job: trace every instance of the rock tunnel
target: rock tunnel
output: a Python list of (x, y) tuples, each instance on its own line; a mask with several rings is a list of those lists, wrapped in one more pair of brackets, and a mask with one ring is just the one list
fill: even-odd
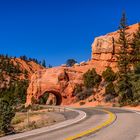
[(62, 97), (60, 93), (55, 91), (47, 91), (43, 92), (43, 93), (39, 98), (39, 104), (55, 105), (60, 105), (62, 102)]

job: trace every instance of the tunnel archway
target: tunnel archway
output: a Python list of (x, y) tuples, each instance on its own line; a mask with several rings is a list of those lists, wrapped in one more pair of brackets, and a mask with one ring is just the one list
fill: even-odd
[(62, 97), (60, 93), (59, 92), (51, 91), (47, 91), (43, 92), (43, 93), (39, 98), (39, 104), (43, 104), (54, 105), (60, 105), (62, 102)]

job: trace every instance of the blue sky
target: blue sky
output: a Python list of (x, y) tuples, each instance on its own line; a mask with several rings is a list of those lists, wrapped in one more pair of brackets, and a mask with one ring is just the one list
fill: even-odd
[(122, 11), (125, 9), (128, 19), (128, 24), (133, 24), (140, 21), (140, 0), (0, 0), (0, 54), (8, 54), (12, 56), (16, 56), (25, 55), (36, 58), (40, 60), (45, 59), (47, 63), (54, 66), (59, 65), (66, 62), (65, 61), (70, 58), (73, 58), (80, 62), (81, 61), (89, 59), (91, 56), (91, 45), (95, 37), (98, 36), (103, 35), (109, 32), (116, 30), (118, 27)]

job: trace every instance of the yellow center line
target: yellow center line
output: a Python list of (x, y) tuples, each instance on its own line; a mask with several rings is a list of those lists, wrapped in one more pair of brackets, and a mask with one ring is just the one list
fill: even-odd
[(93, 133), (101, 129), (106, 126), (107, 126), (113, 122), (116, 118), (116, 115), (113, 113), (107, 110), (103, 109), (94, 109), (96, 110), (104, 112), (108, 114), (109, 116), (109, 117), (106, 121), (99, 125), (93, 128), (80, 133), (73, 136), (71, 136), (65, 139), (66, 140), (74, 140), (78, 138), (83, 137), (90, 134), (91, 133)]

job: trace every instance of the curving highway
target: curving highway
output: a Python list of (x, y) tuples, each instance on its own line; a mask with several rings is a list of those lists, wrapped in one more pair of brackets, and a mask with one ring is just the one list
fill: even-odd
[[(140, 140), (140, 115), (130, 111), (120, 109), (112, 108), (105, 108), (105, 110), (107, 110), (116, 114), (116, 120), (111, 124), (109, 126), (105, 127), (98, 131), (93, 133), (90, 133), (80, 138), (77, 139), (80, 140)], [(108, 120), (108, 114), (100, 109), (98, 110), (93, 109), (95, 108), (83, 108), (85, 109), (80, 109), (87, 113), (87, 118), (84, 120), (76, 124), (57, 130), (35, 136), (24, 138), (24, 140), (72, 140), (72, 136), (75, 136), (82, 133), (101, 125), (102, 124)]]
[(28, 137), (21, 139), (28, 140), (75, 140), (73, 139), (80, 140), (140, 140), (140, 114), (130, 111), (117, 108), (94, 108), (90, 107), (92, 108), (87, 108), (79, 109), (87, 113), (87, 117), (83, 120), (77, 123), (63, 128), (48, 132)]

